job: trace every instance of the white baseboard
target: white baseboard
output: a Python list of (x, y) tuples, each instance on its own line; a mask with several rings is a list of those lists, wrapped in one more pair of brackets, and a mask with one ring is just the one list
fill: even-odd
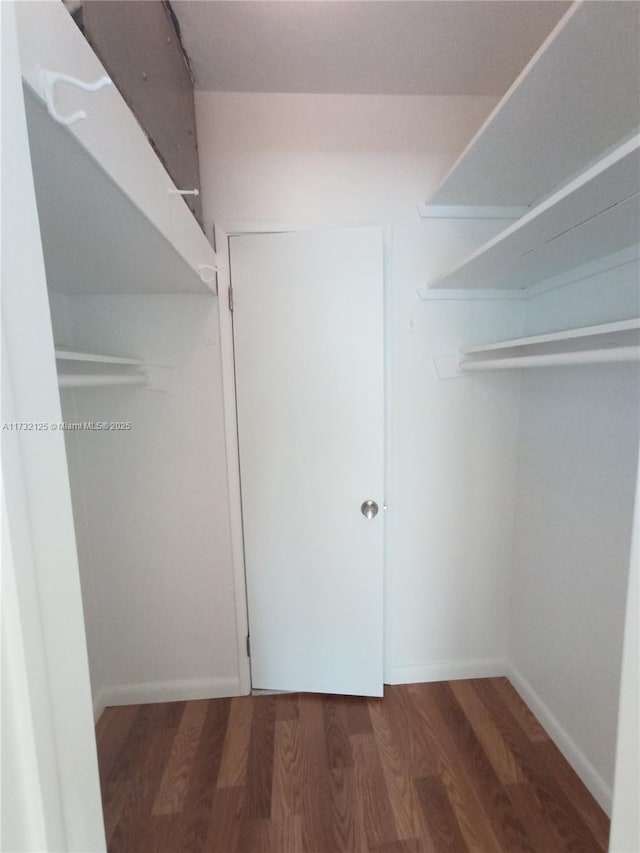
[(241, 695), (240, 680), (236, 677), (197, 679), (175, 681), (112, 685), (101, 688), (94, 700), (94, 717), (96, 721), (105, 707), (137, 704), (231, 697)]
[(605, 812), (610, 816), (612, 805), (612, 788), (601, 776), (584, 753), (578, 746), (532, 686), (512, 663), (508, 663), (506, 675), (544, 727), (551, 738)]
[(384, 679), (386, 684), (403, 684), (474, 678), (503, 676), (506, 672), (506, 662), (502, 659), (478, 659), (472, 660), (441, 662), (434, 663), (386, 667)]
[(100, 689), (97, 694), (93, 699), (93, 706), (94, 724), (97, 723), (100, 717), (105, 709), (106, 705), (104, 691), (103, 689)]

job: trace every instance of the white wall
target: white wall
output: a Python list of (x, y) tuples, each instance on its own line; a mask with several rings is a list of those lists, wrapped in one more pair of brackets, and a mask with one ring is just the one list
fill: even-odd
[(64, 416), (67, 421), (131, 421), (132, 429), (126, 432), (66, 432), (94, 698), (98, 710), (105, 704), (233, 694), (239, 692), (234, 616), (234, 592), (231, 571), (216, 303), (211, 296), (52, 296), (57, 343), (98, 352), (129, 355), (176, 369), (169, 393), (158, 393), (137, 387), (66, 390), (62, 394)]
[(387, 226), (386, 261), (389, 437), (386, 680), (398, 681), (502, 671), (507, 641), (507, 618), (517, 430), (517, 375), (439, 383), (434, 373), (431, 355), (457, 351), (459, 345), (522, 332), (524, 304), (515, 302), (419, 302), (414, 291), (458, 252), (491, 234), (499, 225), (419, 221), (416, 211), (495, 102), (489, 98), (221, 94), (199, 92), (196, 97), (205, 226), (240, 223), (345, 224), (372, 222)]
[(490, 97), (357, 96), (224, 93), (196, 92), (196, 106), (204, 201), (208, 206), (207, 230), (212, 220), (268, 222), (293, 220), (297, 222), (369, 219), (416, 221), (415, 206), (424, 200), (498, 100)]
[[(613, 778), (620, 669), (638, 448), (638, 415), (640, 411), (640, 372), (636, 363), (523, 371), (517, 507), (516, 512), (510, 655), (519, 686), (600, 801), (609, 808)], [(638, 263), (631, 263), (536, 297), (528, 302), (527, 328), (530, 333), (628, 318), (639, 315)]]
[[(90, 678), (95, 711), (99, 713), (103, 706), (99, 698), (103, 695), (106, 684), (105, 673), (105, 664), (108, 651), (105, 644), (104, 607), (99, 595), (98, 572), (91, 550), (92, 532), (89, 523), (89, 510), (85, 500), (95, 492), (93, 486), (85, 482), (79, 452), (80, 445), (75, 433), (68, 432), (64, 435), (71, 488), (76, 544), (78, 555), (87, 646), (90, 665)], [(71, 318), (69, 314), (68, 297), (49, 289), (48, 293), (52, 324), (56, 344), (72, 348)], [(61, 398), (64, 419), (71, 421), (76, 420), (72, 394), (66, 391)]]

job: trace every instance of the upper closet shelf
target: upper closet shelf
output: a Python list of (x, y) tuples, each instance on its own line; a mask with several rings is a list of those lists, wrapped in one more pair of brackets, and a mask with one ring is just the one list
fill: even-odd
[(184, 202), (175, 187), (125, 101), (106, 77), (106, 71), (61, 2), (15, 4), (33, 171), (49, 287), (65, 293), (215, 293), (216, 255)]
[[(451, 271), (430, 283), (429, 287), (466, 289), (473, 288), (503, 288), (522, 289), (603, 256), (619, 251), (637, 243), (640, 235), (640, 136), (635, 136), (610, 153), (467, 257)], [(427, 288), (418, 292), (423, 297)]]
[(507, 92), (467, 147), (430, 200), (432, 205), (499, 206), (531, 206), (587, 167), (609, 149), (635, 132), (640, 124), (640, 98), (637, 90), (640, 77), (640, 5), (634, 0), (588, 0), (573, 4)]

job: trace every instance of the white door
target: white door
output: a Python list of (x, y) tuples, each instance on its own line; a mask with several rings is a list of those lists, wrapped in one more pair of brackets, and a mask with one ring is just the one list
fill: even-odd
[[(382, 696), (383, 470), (384, 441), (383, 328), (383, 266), (381, 230), (365, 228), (233, 236), (230, 240), (240, 463), (251, 654), (253, 688)], [(373, 501), (380, 510), (369, 519), (360, 508), (367, 501)]]

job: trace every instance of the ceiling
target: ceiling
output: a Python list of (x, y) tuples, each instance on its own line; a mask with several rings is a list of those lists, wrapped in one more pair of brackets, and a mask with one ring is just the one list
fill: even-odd
[(502, 95), (571, 4), (555, 0), (383, 0), (174, 0), (172, 6), (180, 24), (183, 44), (191, 62), (197, 89), (233, 92), (453, 95)]

